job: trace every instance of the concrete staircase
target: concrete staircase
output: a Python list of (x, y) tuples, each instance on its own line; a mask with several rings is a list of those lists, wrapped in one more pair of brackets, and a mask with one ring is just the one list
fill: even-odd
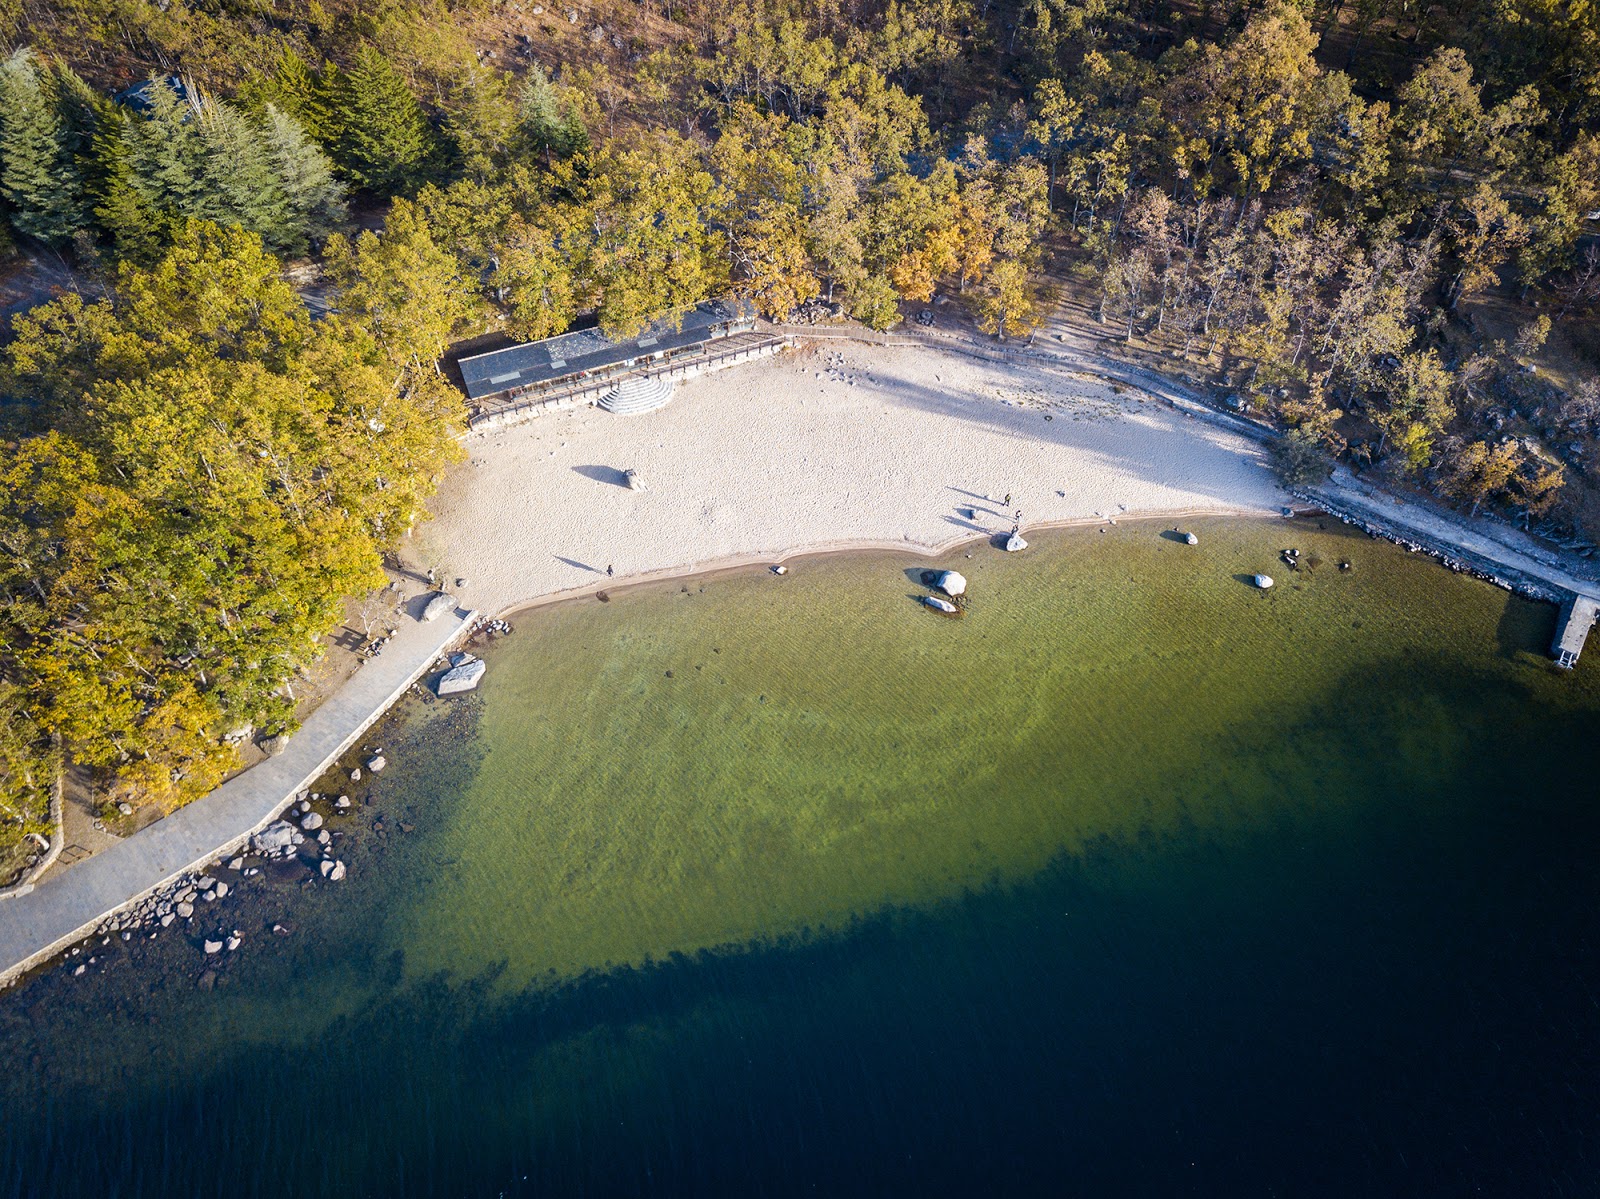
[(664, 374), (649, 376), (630, 376), (623, 379), (598, 401), (598, 406), (611, 413), (622, 415), (632, 415), (653, 411), (662, 407), (669, 402), (675, 392), (675, 381)]

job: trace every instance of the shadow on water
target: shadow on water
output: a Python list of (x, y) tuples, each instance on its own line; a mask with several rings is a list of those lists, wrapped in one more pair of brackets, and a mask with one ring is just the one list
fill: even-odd
[[(1597, 712), (1535, 691), (1510, 696), (1504, 679), (1425, 652), (1328, 681), (1268, 724), (1228, 732), (1174, 782), (1195, 814), (1219, 811), (1254, 780), (1301, 798), (1237, 828), (1201, 823), (1128, 841), (1096, 840), (1023, 885), (987, 887), (925, 910), (876, 913), (839, 934), (685, 956), (502, 997), (497, 972), (405, 983), (393, 955), (361, 965), (379, 991), (302, 1053), (217, 1045), (214, 1067), (166, 1078), (90, 1096), (6, 1104), (0, 1194), (145, 1196), (678, 1194), (1292, 1194), (1579, 1193), (1595, 1178), (1600, 1046), (1592, 1015), (1600, 967), (1587, 949), (1600, 933), (1600, 820), (1573, 755), (1544, 752), (1593, 739)], [(1413, 730), (1440, 712), (1454, 736), (1419, 746)]]
[(1526, 655), (1535, 655), (1548, 661), (1557, 630), (1560, 610), (1553, 604), (1530, 600), (1508, 592), (1496, 628), (1495, 638), (1499, 657), (1508, 660), (1516, 660)]

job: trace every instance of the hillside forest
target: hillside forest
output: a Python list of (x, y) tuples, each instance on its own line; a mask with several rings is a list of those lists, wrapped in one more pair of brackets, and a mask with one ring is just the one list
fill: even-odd
[(1600, 376), (1600, 8), (1548, 0), (1154, 3), (1132, 0), (469, 0), (0, 0), (0, 259), (20, 291), (43, 272), (72, 281), (53, 299), (13, 306), (0, 378), (0, 850), (19, 862), (47, 829), (48, 790), (64, 763), (86, 774), (100, 799), (172, 807), (205, 792), (238, 763), (237, 744), (293, 727), (294, 683), (318, 656), (347, 596), (370, 589), (454, 454), (465, 408), (437, 365), (453, 339), (490, 332), (542, 338), (587, 315), (621, 335), (710, 295), (738, 293), (772, 320), (850, 319), (884, 330), (938, 302), (981, 337), (1028, 339), (1048, 316), (1073, 322), (1106, 353), (1138, 357), (1286, 430), (1279, 457), (1286, 478), (1309, 481), (1334, 461), (1583, 548), (1600, 536)]

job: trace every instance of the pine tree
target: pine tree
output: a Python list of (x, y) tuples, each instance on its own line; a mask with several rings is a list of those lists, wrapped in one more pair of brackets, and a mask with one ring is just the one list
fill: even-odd
[(413, 191), (423, 183), (435, 153), (435, 137), (413, 92), (380, 52), (369, 44), (357, 53), (354, 65), (343, 80), (340, 105), (344, 129), (338, 146), (341, 163), (357, 184), (376, 195), (385, 196)]
[(15, 52), (0, 68), (0, 189), (11, 208), (11, 223), (22, 234), (53, 245), (67, 244), (85, 223), (81, 178), (68, 141), (69, 132), (61, 115), (58, 89), (46, 70), (42, 71), (29, 50)]
[(344, 188), (334, 177), (331, 162), (292, 117), (268, 105), (262, 131), (287, 202), (296, 233), (283, 245), (285, 252), (296, 255), (305, 254), (312, 245), (322, 243), (345, 222), (347, 212), (344, 201)]
[(524, 82), (518, 105), (522, 135), (531, 151), (545, 153), (547, 161), (551, 153), (565, 154), (567, 142), (566, 119), (555, 89), (541, 67), (535, 64), (530, 69)]
[(125, 127), (129, 184), (150, 209), (180, 217), (209, 217), (214, 210), (208, 200), (207, 149), (199, 122), (194, 119), (200, 103), (198, 97), (182, 96), (164, 81), (158, 79), (147, 93), (149, 108), (146, 116), (130, 118)]
[[(329, 146), (337, 142), (340, 128), (331, 93), (337, 89), (336, 72), (330, 68), (322, 72), (315, 70), (293, 48), (284, 50), (264, 91), (267, 103), (294, 120), (305, 133), (322, 145)], [(334, 86), (328, 86), (332, 77)]]
[(135, 118), (118, 111), (105, 122), (93, 140), (91, 154), (94, 165), (93, 213), (96, 223), (110, 242), (115, 258), (143, 265), (153, 261), (161, 248), (163, 219), (159, 211), (145, 200), (141, 191), (134, 183), (130, 157), (131, 134), (127, 128)]
[(205, 190), (202, 210), (184, 215), (200, 216), (257, 233), (271, 250), (280, 251), (301, 238), (301, 230), (295, 220), (272, 153), (261, 129), (228, 104), (206, 99), (199, 109), (199, 127), (205, 148), (204, 175)]

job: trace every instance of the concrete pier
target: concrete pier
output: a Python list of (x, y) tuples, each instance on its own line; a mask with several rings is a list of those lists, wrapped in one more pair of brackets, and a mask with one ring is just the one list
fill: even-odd
[(1575, 594), (1563, 604), (1558, 622), (1556, 638), (1552, 647), (1552, 654), (1561, 668), (1571, 669), (1577, 661), (1589, 632), (1595, 623), (1600, 609), (1600, 598), (1583, 594)]

